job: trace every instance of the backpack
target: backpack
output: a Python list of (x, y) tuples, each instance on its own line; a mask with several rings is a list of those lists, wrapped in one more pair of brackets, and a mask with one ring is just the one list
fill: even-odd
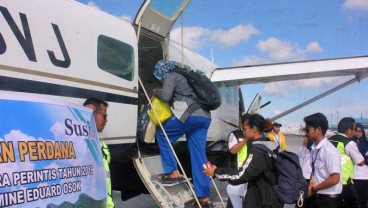
[(305, 179), (299, 162), (299, 158), (297, 154), (291, 152), (285, 151), (275, 153), (263, 145), (253, 145), (275, 159), (276, 175), (276, 184), (272, 188), (276, 194), (279, 200), (287, 204), (292, 204), (297, 203), (299, 207), (302, 207), (303, 200), (307, 198), (308, 190), (308, 185)]
[(150, 125), (151, 121), (149, 116), (147, 112), (148, 112), (150, 106), (149, 105), (145, 105), (141, 112), (139, 114), (137, 121), (137, 133), (136, 135), (139, 142), (144, 144), (153, 143), (155, 142), (155, 134), (156, 126), (152, 123), (155, 126), (152, 126)]
[(184, 68), (179, 68), (172, 70), (172, 71), (180, 74), (184, 76), (187, 80), (189, 84), (193, 89), (197, 97), (198, 98), (192, 98), (196, 101), (195, 102), (199, 104), (202, 109), (209, 110), (214, 110), (218, 108), (221, 104), (221, 99), (220, 94), (213, 82), (207, 77), (203, 74), (201, 74), (192, 70), (188, 70)]

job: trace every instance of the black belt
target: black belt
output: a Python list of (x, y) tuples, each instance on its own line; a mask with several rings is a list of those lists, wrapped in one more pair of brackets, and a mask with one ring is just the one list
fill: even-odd
[(340, 194), (318, 194), (317, 192), (316, 197), (319, 198), (339, 198), (340, 196)]

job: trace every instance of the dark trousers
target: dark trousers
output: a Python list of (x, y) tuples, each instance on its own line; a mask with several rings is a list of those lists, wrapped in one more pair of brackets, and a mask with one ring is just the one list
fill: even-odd
[(231, 201), (229, 197), (228, 196), (228, 200), (227, 203), (226, 208), (233, 208), (232, 202)]
[(361, 208), (368, 208), (367, 204), (368, 202), (368, 180), (354, 180), (354, 186), (358, 196), (358, 200)]
[(342, 193), (343, 201), (343, 207), (346, 208), (360, 208), (360, 205), (359, 205), (357, 193), (355, 189), (353, 184), (348, 184), (350, 185), (343, 185)]
[(312, 198), (312, 204), (313, 208), (342, 208), (342, 198), (340, 197), (335, 198), (327, 197), (320, 197), (314, 196), (316, 197)]
[(312, 203), (314, 199), (313, 195), (312, 197), (305, 199), (304, 198), (303, 206), (299, 207), (297, 203), (295, 204), (295, 208), (313, 208)]

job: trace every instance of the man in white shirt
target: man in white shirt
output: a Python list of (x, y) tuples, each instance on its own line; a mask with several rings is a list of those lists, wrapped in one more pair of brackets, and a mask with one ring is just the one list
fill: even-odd
[(341, 161), (342, 175), (341, 179), (343, 186), (342, 194), (344, 207), (355, 208), (359, 208), (360, 206), (358, 202), (357, 194), (353, 184), (354, 174), (354, 164), (357, 164), (359, 166), (364, 166), (364, 159), (360, 152), (356, 143), (352, 139), (355, 134), (355, 123), (354, 119), (349, 117), (345, 117), (339, 121), (338, 126), (338, 134), (333, 136), (329, 138), (329, 141), (336, 147), (340, 154), (342, 159)]
[(300, 163), (303, 173), (304, 178), (306, 179), (308, 184), (309, 184), (311, 173), (312, 172), (311, 163), (310, 156), (311, 158), (311, 147), (313, 143), (310, 139), (305, 136), (304, 138), (302, 147), (300, 149), (298, 154)]
[(325, 136), (328, 126), (327, 118), (321, 113), (316, 113), (304, 118), (305, 126), (305, 131), (307, 135), (313, 142), (311, 154), (311, 162), (312, 170), (309, 189), (308, 192), (308, 197), (313, 197), (310, 198), (313, 208), (337, 208), (341, 207), (342, 201), (340, 195), (342, 191), (342, 185), (340, 180), (341, 166), (341, 158), (339, 153), (335, 147), (329, 142)]
[[(310, 161), (311, 155), (311, 146), (313, 145), (313, 141), (312, 141), (306, 136), (304, 136), (303, 144), (299, 151), (298, 155), (299, 157), (299, 161), (302, 169), (303, 175), (306, 180), (307, 184), (310, 184), (310, 178), (312, 170), (311, 163), (311, 159)], [(310, 199), (305, 199), (302, 207), (305, 208), (310, 208), (311, 206), (311, 204)], [(297, 208), (301, 207), (297, 205), (295, 207)]]

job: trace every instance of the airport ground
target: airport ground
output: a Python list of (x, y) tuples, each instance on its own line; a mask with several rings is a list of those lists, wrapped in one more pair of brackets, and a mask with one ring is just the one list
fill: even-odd
[[(158, 207), (155, 202), (149, 194), (142, 194), (126, 201), (121, 201), (120, 198), (120, 192), (114, 192), (113, 194), (115, 205), (116, 208), (154, 208)], [(302, 143), (302, 137), (300, 136), (286, 136), (287, 143), (287, 147), (289, 151), (296, 152), (298, 151)], [(226, 204), (227, 198), (226, 190), (227, 182), (221, 182), (216, 179), (215, 178), (215, 182), (224, 201)], [(218, 208), (222, 207), (221, 204), (220, 200), (218, 196), (214, 187), (215, 186), (211, 186), (211, 201), (214, 202), (215, 207)], [(295, 206), (293, 205), (285, 205), (284, 208), (292, 208)]]

